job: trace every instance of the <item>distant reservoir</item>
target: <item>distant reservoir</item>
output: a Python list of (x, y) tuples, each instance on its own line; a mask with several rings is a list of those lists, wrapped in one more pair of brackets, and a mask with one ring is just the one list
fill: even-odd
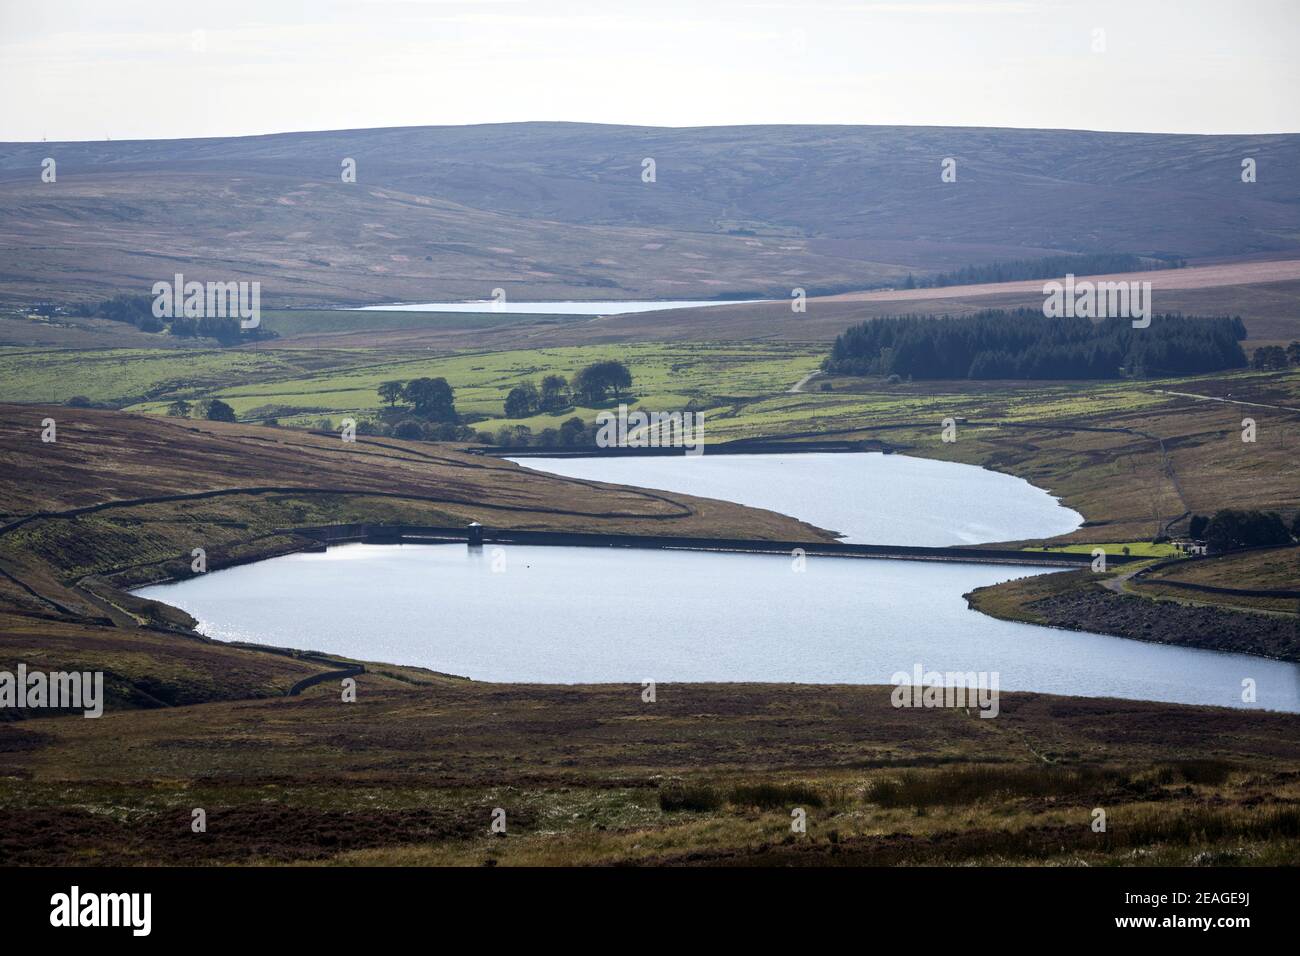
[(402, 311), (448, 313), (486, 313), (556, 315), (616, 315), (678, 309), (744, 304), (748, 302), (764, 302), (770, 300), (708, 300), (686, 301), (659, 300), (649, 301), (600, 301), (522, 302), (485, 300), (470, 302), (399, 304), (367, 306), (354, 311)]

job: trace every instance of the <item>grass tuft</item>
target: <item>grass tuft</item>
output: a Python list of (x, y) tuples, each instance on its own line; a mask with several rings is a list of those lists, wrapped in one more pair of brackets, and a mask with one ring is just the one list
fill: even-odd
[(1191, 759), (1162, 765), (1157, 768), (1156, 777), (1160, 784), (1169, 784), (1179, 782), (1204, 785), (1221, 785), (1235, 768), (1230, 762), (1213, 759)]
[(692, 812), (710, 812), (720, 809), (724, 802), (722, 795), (711, 787), (699, 785), (673, 787), (659, 790), (659, 808), (665, 812), (687, 811)]
[(821, 808), (826, 802), (822, 795), (811, 786), (801, 783), (779, 784), (773, 783), (750, 784), (733, 787), (727, 799), (734, 806), (751, 806), (766, 810), (803, 806)]
[(928, 772), (909, 771), (873, 781), (867, 795), (868, 801), (882, 807), (907, 807), (954, 806), (971, 804), (990, 799), (1030, 796), (1071, 796), (1094, 792), (1124, 781), (1124, 775), (1117, 771), (1086, 767), (1063, 768), (1035, 767), (988, 767), (954, 768)]

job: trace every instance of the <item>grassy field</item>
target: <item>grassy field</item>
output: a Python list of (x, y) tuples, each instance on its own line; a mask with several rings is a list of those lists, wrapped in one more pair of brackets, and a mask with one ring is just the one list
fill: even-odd
[[(709, 440), (761, 437), (795, 431), (833, 431), (878, 424), (959, 417), (1020, 423), (1082, 419), (1162, 407), (1174, 402), (1168, 391), (1232, 392), (1258, 402), (1300, 407), (1300, 371), (1273, 373), (1242, 372), (1194, 378), (1078, 383), (931, 382), (890, 384), (870, 379), (816, 378), (798, 394), (788, 393), (793, 385), (817, 367), (826, 350), (820, 344), (695, 342), (675, 344), (628, 344), (429, 354), (348, 349), (153, 349), (38, 351), (17, 348), (0, 350), (0, 401), (62, 402), (76, 395), (145, 413), (162, 413), (173, 399), (222, 398), (247, 421), (275, 417), (284, 425), (314, 424), (321, 419), (372, 415), (383, 406), (375, 390), (383, 381), (442, 376), (455, 388), (461, 414), (486, 418), (485, 429), (500, 425), (505, 396), (513, 386), (551, 374), (570, 375), (591, 362), (617, 357), (633, 372), (635, 401), (645, 408), (667, 411), (692, 406), (708, 410)], [(561, 413), (507, 421), (539, 430), (575, 414), (590, 421), (596, 409), (576, 408)]]
[[(636, 401), (654, 410), (674, 410), (693, 401), (709, 408), (733, 398), (750, 399), (784, 391), (817, 366), (822, 356), (821, 347), (691, 343), (676, 345), (600, 346), (416, 356), (405, 353), (345, 350), (137, 350), (0, 353), (0, 401), (62, 402), (77, 395), (151, 414), (164, 413), (171, 400), (222, 398), (244, 419), (277, 417), (283, 425), (312, 424), (323, 418), (372, 415), (383, 406), (375, 390), (382, 381), (444, 376), (456, 390), (457, 408), (462, 414), (487, 417), (486, 429), (500, 424), (506, 394), (516, 385), (554, 373), (570, 377), (585, 365), (607, 359), (622, 359), (634, 373)], [(539, 428), (575, 415), (592, 420), (597, 410), (577, 407), (559, 415), (509, 421)]]
[(1144, 579), (1149, 581), (1172, 580), (1226, 588), (1241, 588), (1247, 586), (1242, 582), (1249, 581), (1253, 587), (1273, 589), (1300, 589), (1300, 566), (1296, 563), (1300, 555), (1293, 549), (1265, 549), (1224, 556), (1218, 560), (1191, 562), (1163, 568)]
[(1095, 543), (1063, 545), (1031, 549), (1036, 550), (1057, 551), (1071, 553), (1090, 553), (1099, 547), (1108, 555), (1131, 555), (1137, 557), (1172, 557), (1181, 553), (1177, 547), (1169, 543), (1156, 544), (1149, 541), (1133, 541), (1119, 543), (1101, 542)]
[[(263, 384), (240, 385), (205, 393), (203, 397), (219, 397), (233, 406), (240, 417), (255, 418), (266, 411), (290, 410), (278, 416), (283, 424), (374, 413), (382, 406), (375, 390), (383, 381), (442, 376), (455, 388), (457, 408), (464, 415), (487, 416), (477, 427), (492, 429), (505, 422), (501, 415), (508, 390), (525, 381), (539, 382), (546, 374), (572, 375), (587, 364), (616, 358), (628, 365), (634, 377), (637, 401), (646, 408), (669, 410), (681, 408), (691, 401), (713, 406), (721, 396), (757, 397), (788, 388), (818, 365), (821, 357), (819, 349), (744, 345), (719, 347), (701, 343), (677, 346), (600, 346), (463, 354), (424, 358), (381, 359), (362, 367), (324, 371)], [(509, 420), (538, 429), (575, 415), (591, 421), (597, 410), (578, 407), (558, 415)], [(164, 406), (156, 402), (134, 406), (132, 410), (154, 413)]]
[[(336, 371), (366, 361), (366, 356), (349, 356), (344, 353), (202, 349), (43, 350), (11, 349), (0, 352), (0, 401), (59, 403), (80, 395), (95, 401), (127, 407), (154, 398), (205, 397), (235, 382), (259, 381), (286, 376), (300, 376), (322, 370)], [(151, 407), (165, 408), (166, 401), (155, 401)]]
[(1209, 561), (1186, 562), (1160, 569), (1133, 582), (1130, 590), (1138, 594), (1156, 596), (1175, 601), (1209, 603), (1295, 615), (1300, 622), (1300, 603), (1293, 598), (1244, 595), (1206, 594), (1171, 586), (1164, 582), (1183, 582), (1198, 585), (1232, 589), (1300, 590), (1300, 548), (1282, 548), (1253, 551), (1225, 556)]

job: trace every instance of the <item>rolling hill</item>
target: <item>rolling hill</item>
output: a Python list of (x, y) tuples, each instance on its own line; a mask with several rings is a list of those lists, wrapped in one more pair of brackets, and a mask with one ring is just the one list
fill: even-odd
[[(557, 123), (297, 133), (224, 139), (0, 144), (0, 301), (75, 300), (140, 290), (181, 270), (192, 279), (258, 279), (267, 305), (354, 304), (486, 297), (499, 286), (513, 299), (691, 298), (749, 294), (787, 296), (794, 286), (825, 294), (900, 281), (909, 272), (925, 273), (974, 263), (1068, 252), (1124, 252), (1192, 258), (1285, 254), (1300, 249), (1300, 135), (1198, 136), (969, 128), (770, 126), (677, 129)], [(1241, 183), (1240, 163), (1248, 155), (1258, 163), (1258, 182)], [(957, 159), (957, 182), (940, 182), (940, 163)], [(57, 182), (40, 181), (44, 157), (57, 159)], [(357, 183), (341, 182), (342, 159), (356, 159)], [(655, 182), (642, 182), (642, 160), (655, 159)]]

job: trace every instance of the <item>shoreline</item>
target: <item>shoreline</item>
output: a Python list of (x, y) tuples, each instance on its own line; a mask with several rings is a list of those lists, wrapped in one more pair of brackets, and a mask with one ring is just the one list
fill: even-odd
[[(971, 546), (911, 546), (752, 539), (514, 530), (480, 527), (481, 544), (513, 544), (539, 546), (599, 547), (703, 551), (741, 554), (746, 553), (789, 554), (797, 549), (810, 556), (1080, 568), (1090, 566), (1093, 559), (1090, 553), (1029, 551)], [(471, 543), (471, 530), (466, 528), (392, 525), (341, 525), (276, 530), (276, 534), (305, 536), (316, 541), (322, 550), (332, 544), (355, 543), (385, 544), (450, 543)], [(1107, 556), (1107, 563), (1128, 564), (1149, 560), (1140, 556)]]

